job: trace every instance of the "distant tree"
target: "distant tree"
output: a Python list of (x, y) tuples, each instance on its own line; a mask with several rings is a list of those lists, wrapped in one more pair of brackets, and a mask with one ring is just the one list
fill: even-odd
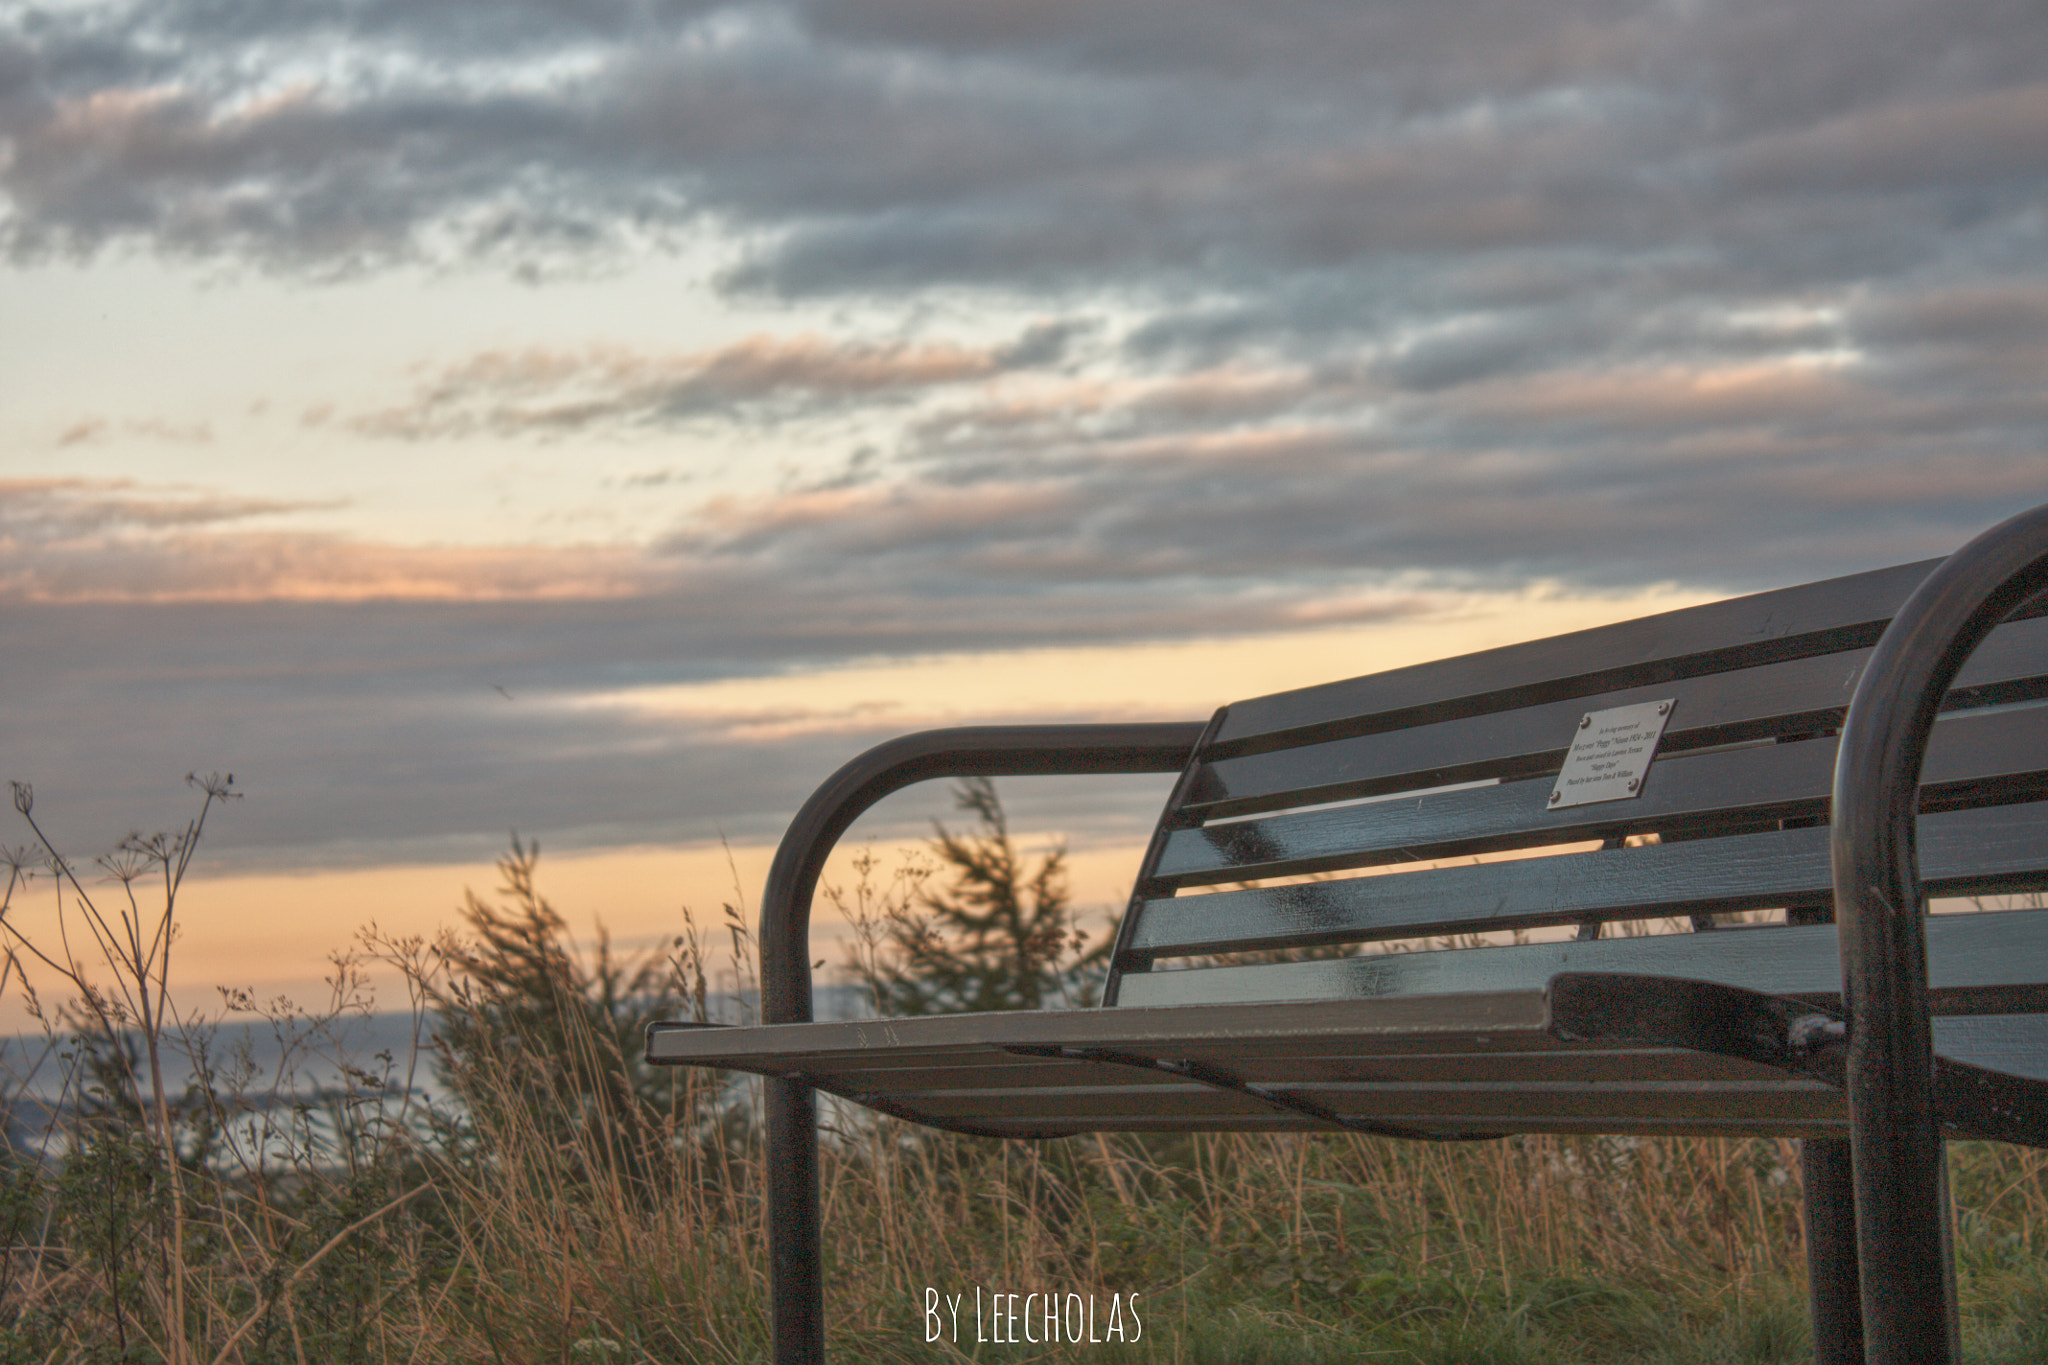
[(957, 832), (936, 821), (932, 846), (944, 884), (934, 888), (928, 878), (907, 901), (889, 910), (873, 955), (854, 961), (854, 974), (869, 988), (881, 1013), (893, 1016), (1027, 1009), (1076, 999), (1075, 968), (1100, 956), (1102, 951), (1070, 962), (1086, 947), (1086, 936), (1074, 929), (1064, 845), (1057, 845), (1034, 860), (1017, 851), (994, 785), (987, 778), (971, 778), (955, 787), (955, 805), (975, 818), (972, 827)]
[(586, 1125), (617, 1125), (649, 1114), (669, 1102), (680, 1079), (675, 1069), (650, 1067), (644, 1057), (644, 1032), (649, 1021), (687, 1014), (677, 960), (653, 955), (622, 962), (601, 927), (595, 959), (586, 964), (572, 948), (565, 922), (535, 884), (539, 846), (513, 837), (510, 853), (497, 863), (503, 879), (498, 901), (487, 901), (468, 891), (461, 911), (468, 933), (446, 937), (439, 948), (449, 976), (434, 992), (441, 1076), (473, 1115), (502, 1116), (509, 1105), (558, 1139)]

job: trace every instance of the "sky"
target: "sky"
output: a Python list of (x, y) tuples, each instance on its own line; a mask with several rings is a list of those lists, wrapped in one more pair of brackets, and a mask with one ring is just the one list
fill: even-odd
[[(2048, 21), (2037, 0), (1449, 0), (1431, 5), (1185, 0), (0, 0), (0, 776), (34, 783), (37, 815), (73, 855), (194, 813), (186, 772), (232, 772), (246, 798), (214, 814), (183, 910), (189, 980), (317, 994), (325, 957), (365, 923), (411, 933), (446, 924), (516, 831), (543, 844), (542, 882), (574, 925), (642, 945), (757, 895), (769, 847), (810, 788), (863, 747), (910, 728), (997, 721), (1202, 718), (1220, 702), (1708, 599), (1938, 555), (2048, 494)], [(1018, 829), (1072, 842), (1084, 901), (1119, 897), (1164, 780), (1011, 785)], [(949, 804), (933, 789), (891, 798), (865, 837), (914, 840)]]

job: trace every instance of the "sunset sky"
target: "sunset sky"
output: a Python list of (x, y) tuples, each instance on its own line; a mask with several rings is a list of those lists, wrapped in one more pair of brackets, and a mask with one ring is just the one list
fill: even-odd
[[(75, 855), (191, 813), (186, 771), (231, 771), (247, 798), (214, 817), (186, 912), (185, 981), (315, 994), (325, 955), (365, 922), (420, 933), (444, 922), (516, 830), (544, 845), (543, 883), (574, 924), (644, 944), (736, 897), (723, 838), (751, 909), (769, 847), (798, 803), (838, 762), (900, 730), (975, 721), (1201, 717), (1221, 702), (1670, 606), (1938, 554), (2048, 495), (2048, 27), (2034, 0), (1464, 0), (1433, 4), (1068, 0), (0, 0), (0, 777), (34, 782), (38, 815)], [(1163, 781), (1017, 784), (1018, 826), (1074, 839), (1084, 898), (1116, 897)], [(870, 824), (879, 840), (915, 837), (948, 803), (932, 790), (896, 798)]]

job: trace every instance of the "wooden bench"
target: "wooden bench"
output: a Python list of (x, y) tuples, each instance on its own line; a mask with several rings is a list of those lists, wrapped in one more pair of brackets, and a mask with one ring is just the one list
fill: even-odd
[[(815, 1089), (942, 1129), (1025, 1139), (1103, 1130), (1351, 1130), (1418, 1138), (1547, 1133), (1774, 1135), (1802, 1138), (1818, 1359), (1949, 1361), (1955, 1332), (1940, 1140), (1963, 1134), (2048, 1146), (2048, 909), (1930, 915), (1923, 896), (1991, 895), (2048, 886), (2048, 572), (2048, 507), (1992, 530), (1949, 559), (1866, 573), (1234, 704), (1203, 725), (996, 727), (930, 732), (885, 744), (843, 768), (803, 808), (776, 856), (762, 913), (763, 1026), (652, 1028), (649, 1060), (757, 1071), (767, 1082), (773, 1325), (779, 1362), (822, 1360)], [(1179, 771), (1119, 929), (1102, 1008), (811, 1024), (809, 907), (823, 858), (856, 814), (890, 791), (932, 776)], [(1228, 954), (1352, 945), (1351, 956), (1227, 966)], [(1624, 752), (1661, 725), (1653, 759)]]

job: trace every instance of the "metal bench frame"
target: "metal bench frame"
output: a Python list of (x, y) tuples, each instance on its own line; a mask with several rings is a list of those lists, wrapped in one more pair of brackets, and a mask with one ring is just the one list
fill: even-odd
[[(1639, 1040), (1757, 1055), (1752, 1035), (1777, 1029), (1773, 1065), (1804, 1065), (1844, 1085), (1850, 1114), (1850, 1140), (1808, 1139), (1803, 1156), (1815, 1340), (1820, 1365), (1937, 1365), (1959, 1358), (1941, 1130), (1943, 1105), (1971, 1104), (1988, 1117), (1976, 1130), (2027, 1141), (2048, 1141), (2038, 1082), (2003, 1091), (2004, 1078), (1935, 1060), (1928, 990), (1927, 935), (1917, 847), (1918, 788), (1930, 733), (1945, 693), (1976, 646), (2018, 606), (2048, 591), (2048, 506), (1996, 526), (1940, 564), (1898, 610), (1860, 676), (1837, 746), (1829, 837), (1842, 968), (1846, 1049), (1794, 1036), (1823, 1016), (1779, 1017), (1769, 997), (1729, 991), (1724, 1006), (1704, 982), (1689, 993), (1686, 1017), (1631, 1008), (1626, 978), (1557, 977), (1552, 1004), (1577, 1008), (1590, 1037), (1606, 1028)], [(961, 728), (910, 735), (876, 747), (839, 769), (800, 809), (775, 856), (761, 909), (762, 1023), (808, 1023), (812, 1017), (809, 923), (813, 894), (830, 848), (859, 814), (893, 791), (929, 779), (969, 776), (1182, 772), (1168, 810), (1177, 808), (1195, 771), (1187, 761), (1217, 726), (1192, 723)], [(817, 1116), (814, 1087), (800, 1076), (772, 1075), (765, 1080), (768, 1197), (775, 1359), (783, 1365), (812, 1365), (823, 1360)], [(1285, 1012), (1303, 1007), (1279, 1002), (1242, 1008)], [(1120, 930), (1119, 949), (1128, 947), (1135, 909)], [(1702, 1037), (1716, 1027), (1736, 1041)]]

